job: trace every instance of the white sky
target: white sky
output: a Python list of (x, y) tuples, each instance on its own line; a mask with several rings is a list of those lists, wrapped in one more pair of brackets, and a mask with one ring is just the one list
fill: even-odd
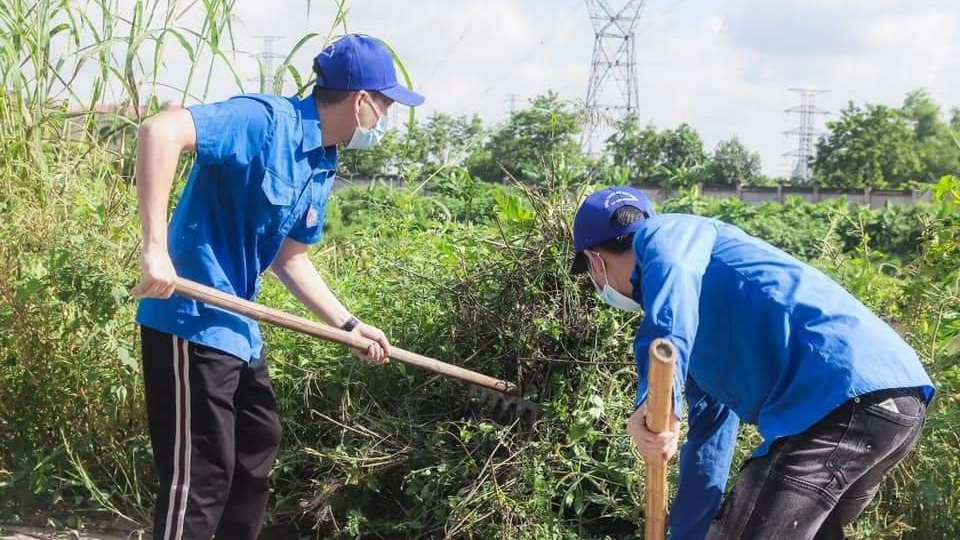
[[(829, 89), (816, 104), (833, 112), (839, 111), (848, 101), (884, 103), (898, 107), (909, 90), (924, 87), (946, 109), (960, 105), (960, 0), (648, 0), (637, 28), (636, 54), (641, 118), (664, 128), (688, 122), (702, 134), (708, 149), (734, 134), (762, 155), (764, 172), (773, 175), (787, 174), (790, 161), (780, 156), (796, 145), (781, 133), (799, 122), (782, 111), (800, 102), (787, 88), (799, 86)], [(583, 101), (586, 94), (594, 36), (584, 0), (348, 0), (348, 30), (376, 35), (394, 46), (413, 78), (414, 87), (428, 98), (417, 114), (426, 117), (433, 109), (453, 114), (479, 114), (489, 125), (503, 119), (509, 111), (508, 94), (517, 94), (519, 103), (552, 89), (569, 101)], [(238, 50), (258, 53), (262, 43), (253, 36), (270, 35), (286, 36), (275, 44), (276, 51), (284, 55), (305, 32), (328, 32), (334, 11), (334, 0), (312, 0), (308, 17), (306, 0), (237, 0), (234, 28)], [(162, 80), (175, 85), (185, 80), (184, 58), (172, 48), (166, 55)], [(209, 81), (208, 101), (226, 98), (238, 91), (231, 77), (218, 71)], [(322, 43), (316, 40), (294, 59), (301, 72), (307, 72)], [(239, 54), (235, 63), (242, 77), (257, 75), (256, 60)], [(172, 91), (160, 89), (160, 97), (176, 97)], [(624, 0), (606, 0), (611, 6), (622, 5)], [(206, 82), (205, 72), (193, 88)]]

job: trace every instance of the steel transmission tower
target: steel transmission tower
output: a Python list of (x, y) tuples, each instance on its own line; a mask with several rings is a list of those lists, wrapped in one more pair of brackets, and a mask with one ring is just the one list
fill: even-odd
[[(635, 111), (638, 105), (638, 87), (635, 66), (635, 27), (646, 0), (628, 0), (614, 4), (615, 0), (586, 0), (595, 35), (590, 78), (586, 100), (588, 118), (583, 135), (583, 142), (589, 153), (593, 153), (593, 144), (599, 128), (605, 121), (618, 120)], [(609, 97), (609, 91), (605, 97), (603, 91), (611, 82), (620, 93), (616, 100)]]
[(258, 59), (263, 71), (259, 76), (248, 78), (249, 81), (260, 83), (259, 91), (269, 93), (282, 93), (282, 76), (276, 72), (274, 61), (285, 57), (274, 52), (273, 46), (276, 41), (284, 38), (284, 36), (254, 36), (254, 38), (262, 40), (263, 43), (261, 52), (252, 56)]
[(797, 158), (792, 170), (792, 177), (803, 183), (809, 183), (812, 177), (810, 162), (815, 157), (815, 139), (818, 132), (814, 125), (816, 115), (826, 115), (830, 112), (815, 106), (816, 95), (828, 92), (828, 90), (797, 88), (790, 88), (789, 90), (800, 95), (801, 99), (801, 105), (784, 110), (790, 114), (799, 114), (801, 118), (799, 126), (785, 132), (786, 135), (798, 137), (798, 149), (784, 154), (784, 156)]
[(509, 93), (506, 100), (510, 105), (510, 113), (512, 116), (515, 112), (515, 109), (518, 96), (516, 93)]

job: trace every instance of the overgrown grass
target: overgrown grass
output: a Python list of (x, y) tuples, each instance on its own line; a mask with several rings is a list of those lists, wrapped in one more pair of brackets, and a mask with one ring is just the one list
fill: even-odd
[[(33, 508), (55, 516), (59, 509), (106, 510), (129, 522), (146, 523), (152, 473), (144, 428), (137, 344), (132, 319), (134, 306), (126, 292), (137, 278), (138, 230), (132, 186), (133, 147), (129, 136), (144, 117), (157, 111), (156, 89), (166, 87), (159, 79), (163, 61), (182, 56), (189, 70), (175, 92), (181, 102), (204, 100), (213, 74), (227, 73), (241, 87), (233, 62), (233, 0), (130, 2), (115, 0), (13, 0), (0, 4), (0, 290), (0, 381), (0, 513), (22, 515)], [(289, 62), (296, 49), (314, 41), (322, 46), (323, 35), (305, 35), (279, 68), (301, 84), (299, 73)], [(116, 113), (104, 113), (97, 106), (104, 102), (118, 105)], [(342, 2), (330, 30), (344, 22)]]
[[(373, 188), (335, 193), (326, 242), (311, 254), (333, 287), (360, 316), (386, 329), (398, 345), (516, 381), (529, 398), (545, 404), (544, 420), (531, 428), (498, 425), (474, 409), (462, 386), (397, 364), (380, 367), (362, 363), (337, 347), (274, 329), (266, 331), (271, 370), (284, 420), (284, 446), (274, 472), (270, 520), (278, 537), (289, 538), (288, 524), (319, 537), (583, 539), (640, 537), (642, 469), (623, 430), (635, 382), (629, 339), (638, 320), (598, 306), (592, 291), (568, 277), (570, 201), (566, 173), (547, 169), (542, 179), (565, 188), (535, 192), (479, 183), (455, 170), (420, 190)], [(215, 65), (229, 64), (231, 2), (136, 4), (133, 18), (123, 18), (120, 3), (103, 0), (80, 3), (43, 1), (0, 4), (0, 149), (0, 443), (0, 515), (5, 519), (42, 519), (74, 526), (113, 520), (132, 528), (148, 524), (154, 478), (144, 423), (134, 303), (125, 293), (138, 277), (138, 237), (129, 148), (105, 141), (101, 123), (91, 114), (70, 114), (57, 97), (80, 60), (96, 67), (93, 97), (115, 91), (150, 115), (158, 106), (125, 80), (150, 81), (164, 47), (180, 48), (195, 65), (183, 96), (204, 92), (189, 89)], [(832, 273), (873, 308), (894, 320), (922, 356), (941, 389), (919, 451), (884, 486), (878, 501), (853, 532), (856, 538), (956, 538), (960, 535), (959, 372), (958, 368), (960, 235), (955, 207), (945, 205), (875, 212), (832, 205), (787, 204), (753, 207), (686, 196), (668, 202), (663, 208), (718, 215), (765, 236)], [(304, 312), (275, 280), (267, 280), (260, 301), (294, 312)], [(177, 27), (187, 8), (205, 10), (201, 30)], [(67, 60), (51, 57), (50, 38), (69, 41)], [(739, 450), (740, 459), (757, 441), (748, 429)], [(136, 117), (114, 116), (117, 127), (136, 125)]]
[[(266, 331), (272, 370), (284, 420), (284, 447), (274, 473), (273, 522), (317, 526), (318, 535), (410, 537), (623, 538), (639, 535), (642, 471), (623, 430), (635, 379), (629, 343), (635, 321), (597, 305), (591, 292), (568, 278), (570, 204), (565, 198), (500, 188), (482, 206), (486, 222), (459, 220), (435, 201), (405, 189), (372, 188), (335, 193), (329, 239), (313, 255), (332, 285), (362, 317), (383, 327), (402, 346), (519, 382), (529, 397), (547, 405), (544, 421), (529, 430), (497, 425), (473, 410), (461, 386), (396, 364), (383, 368), (358, 362), (339, 348), (273, 329)], [(4, 253), (20, 263), (20, 280), (3, 283), (3, 385), (3, 440), (19, 441), (0, 466), (11, 473), (3, 487), (7, 513), (47, 507), (70, 512), (111, 509), (144, 524), (153, 480), (142, 419), (131, 303), (122, 290), (136, 275), (136, 259), (116, 246), (131, 246), (133, 202), (127, 195), (115, 225), (105, 229), (95, 210), (62, 216), (86, 232), (82, 242), (57, 234), (54, 224), (15, 213), (3, 238), (31, 237), (32, 226), (48, 232), (33, 245), (23, 244)], [(859, 537), (951, 538), (956, 532), (956, 456), (957, 368), (953, 344), (958, 333), (956, 307), (956, 226), (917, 225), (934, 233), (892, 276), (867, 248), (842, 249), (842, 243), (812, 239), (809, 250), (823, 247), (814, 259), (880, 312), (899, 314), (905, 332), (924, 355), (942, 390), (920, 450), (884, 488), (881, 499), (857, 530)], [(276, 281), (265, 285), (261, 301), (293, 312), (304, 312)], [(831, 205), (825, 227), (839, 229), (856, 214)], [(100, 200), (110, 188), (77, 183), (68, 192)], [(740, 453), (747, 453), (757, 439), (747, 430)], [(768, 208), (773, 215), (793, 209)]]

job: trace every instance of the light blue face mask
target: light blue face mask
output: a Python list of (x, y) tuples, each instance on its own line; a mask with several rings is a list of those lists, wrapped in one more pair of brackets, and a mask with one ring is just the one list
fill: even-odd
[(642, 310), (642, 305), (613, 288), (609, 283), (606, 269), (604, 261), (598, 254), (594, 252), (600, 260), (603, 267), (605, 285), (601, 288), (593, 278), (592, 274), (588, 273), (593, 284), (601, 299), (609, 305), (617, 309), (629, 312), (637, 312)]
[(387, 115), (383, 114), (369, 96), (370, 95), (366, 94), (365, 95), (373, 109), (378, 116), (378, 120), (373, 128), (366, 128), (360, 124), (359, 116), (357, 114), (357, 126), (353, 136), (345, 148), (361, 150), (370, 148), (379, 144), (385, 135), (388, 129)]

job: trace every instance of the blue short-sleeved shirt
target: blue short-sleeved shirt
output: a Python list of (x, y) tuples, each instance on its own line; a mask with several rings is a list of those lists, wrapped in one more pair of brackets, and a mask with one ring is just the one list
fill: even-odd
[[(261, 274), (268, 269), (285, 237), (307, 244), (320, 242), (327, 200), (334, 182), (337, 157), (336, 146), (323, 147), (318, 112), (311, 96), (304, 99), (252, 94), (235, 97), (223, 102), (189, 107), (197, 133), (196, 160), (168, 228), (168, 250), (178, 275), (252, 301), (259, 287)], [(136, 319), (139, 324), (229, 353), (247, 361), (255, 361), (263, 354), (259, 328), (254, 320), (176, 295), (167, 300), (142, 299)]]

